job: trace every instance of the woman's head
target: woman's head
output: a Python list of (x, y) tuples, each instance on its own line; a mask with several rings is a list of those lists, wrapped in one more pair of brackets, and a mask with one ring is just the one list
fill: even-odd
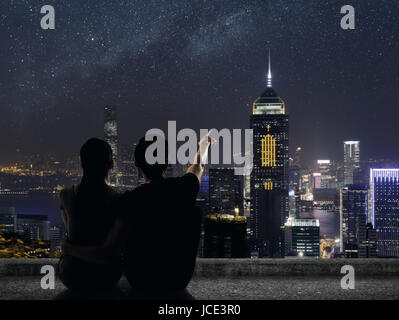
[(106, 141), (99, 139), (95, 138), (91, 138), (81, 147), (80, 152), (81, 165), (85, 175), (95, 178), (106, 178), (109, 172), (113, 167), (113, 157), (112, 150), (110, 146)]
[[(145, 137), (141, 138), (138, 144), (135, 149), (135, 163), (137, 167), (141, 170), (147, 179), (152, 180), (156, 180), (163, 177), (167, 169), (168, 165), (168, 145), (167, 140), (161, 137), (157, 136), (151, 141), (146, 141)], [(146, 159), (146, 152), (148, 147), (152, 145), (155, 142), (164, 144), (164, 153), (165, 159), (163, 159), (162, 163), (149, 164)], [(155, 151), (153, 155), (158, 158), (157, 151)]]

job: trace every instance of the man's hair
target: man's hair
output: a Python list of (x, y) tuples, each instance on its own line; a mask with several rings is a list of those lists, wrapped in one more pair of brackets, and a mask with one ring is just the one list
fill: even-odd
[[(160, 136), (154, 136), (151, 141), (146, 141), (145, 137), (141, 138), (138, 144), (135, 149), (135, 163), (138, 168), (141, 169), (145, 176), (150, 180), (154, 180), (162, 178), (163, 174), (168, 168), (168, 144), (167, 140)], [(160, 143), (165, 143), (165, 156), (164, 163), (159, 163), (157, 162), (153, 164), (149, 164), (146, 159), (146, 154), (147, 148), (155, 142)], [(153, 155), (157, 158), (157, 151), (155, 151)]]
[(90, 175), (95, 176), (100, 176), (105, 177), (108, 172), (113, 166), (113, 155), (112, 150), (110, 146), (106, 141), (96, 138), (91, 138), (81, 147), (80, 152), (80, 156), (82, 168), (84, 172)]

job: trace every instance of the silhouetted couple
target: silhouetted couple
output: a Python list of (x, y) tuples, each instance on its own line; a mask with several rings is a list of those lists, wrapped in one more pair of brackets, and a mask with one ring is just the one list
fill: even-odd
[[(149, 164), (146, 160), (146, 150), (154, 141), (140, 140), (135, 150), (135, 164), (142, 173), (145, 183), (133, 190), (120, 195), (107, 185), (108, 177), (113, 167), (113, 157), (111, 148), (107, 142), (94, 138), (87, 141), (80, 150), (80, 155), (83, 172), (83, 176), (80, 184), (63, 190), (60, 195), (63, 220), (67, 231), (67, 240), (62, 244), (63, 255), (60, 260), (59, 270), (62, 282), (72, 291), (104, 291), (112, 289), (117, 283), (124, 271), (130, 284), (135, 290), (149, 292), (172, 292), (184, 289), (193, 275), (201, 228), (201, 215), (195, 204), (203, 170), (200, 151), (196, 154), (196, 160), (187, 170), (184, 176), (176, 178), (166, 178), (167, 164)], [(165, 158), (167, 161), (167, 143), (165, 139)]]

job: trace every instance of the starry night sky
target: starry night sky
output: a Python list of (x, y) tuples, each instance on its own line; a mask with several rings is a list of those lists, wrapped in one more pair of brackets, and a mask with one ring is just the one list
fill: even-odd
[[(77, 152), (81, 144), (91, 136), (103, 137), (103, 107), (112, 103), (119, 108), (121, 142), (133, 142), (149, 128), (166, 128), (167, 120), (176, 120), (179, 128), (247, 128), (253, 102), (266, 86), (267, 48), (271, 47), (273, 86), (285, 101), (290, 115), (290, 149), (302, 145), (307, 160), (320, 158), (343, 159), (342, 140), (361, 140), (361, 158), (399, 158), (398, 122), (399, 116), (399, 0), (360, 1), (298, 0), (293, 1), (193, 0), (82, 1), (78, 0), (17, 1), (1, 0), (0, 8), (0, 162), (10, 161), (29, 153), (54, 151), (61, 156)], [(356, 8), (356, 30), (343, 31), (340, 27), (340, 7), (348, 3)], [(48, 3), (55, 7), (56, 30), (40, 29), (40, 7)]]

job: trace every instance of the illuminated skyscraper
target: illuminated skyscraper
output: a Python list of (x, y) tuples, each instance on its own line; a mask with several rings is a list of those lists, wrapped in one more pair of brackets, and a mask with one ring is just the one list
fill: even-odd
[(344, 185), (349, 185), (354, 183), (353, 178), (354, 171), (360, 168), (360, 142), (358, 141), (345, 141), (344, 144)]
[(112, 149), (113, 153), (114, 167), (110, 175), (109, 179), (109, 183), (114, 186), (116, 186), (119, 184), (118, 173), (118, 132), (117, 115), (117, 111), (115, 106), (106, 106), (104, 114), (104, 136), (105, 140), (109, 143)]
[(359, 257), (359, 252), (360, 236), (359, 232), (367, 227), (368, 211), (369, 190), (367, 185), (349, 185), (340, 190), (340, 246), (341, 252), (345, 253), (345, 257)]
[(136, 146), (135, 144), (129, 145), (131, 144), (122, 144), (119, 149), (119, 166), (120, 175), (118, 178), (119, 186), (123, 189), (132, 189), (138, 186), (138, 171), (135, 165), (134, 156), (134, 151)]
[(272, 80), (269, 50), (269, 66), (267, 78), (267, 87), (253, 105), (253, 112), (250, 118), (250, 127), (253, 131), (253, 170), (251, 174), (251, 226), (254, 238), (258, 246), (257, 250), (263, 257), (280, 257), (284, 255), (284, 242), (282, 229), (288, 214), (288, 170), (289, 164), (288, 141), (288, 116), (285, 109), (285, 104), (272, 87)]
[(308, 257), (319, 257), (320, 253), (320, 223), (318, 219), (289, 219), (285, 225), (285, 248), (287, 256)]
[(399, 169), (370, 169), (371, 213), (370, 218), (371, 222), (376, 230), (377, 238), (377, 257), (399, 257)]

